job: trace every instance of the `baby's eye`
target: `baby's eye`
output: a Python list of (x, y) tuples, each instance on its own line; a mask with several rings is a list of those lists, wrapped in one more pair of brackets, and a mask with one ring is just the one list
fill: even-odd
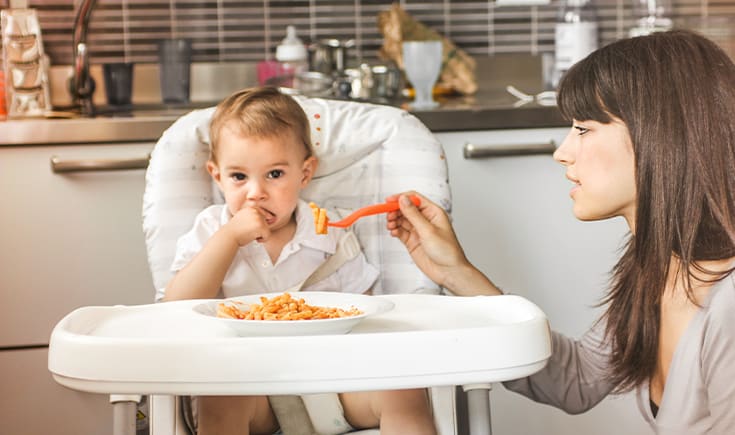
[(578, 129), (578, 135), (583, 135), (589, 131), (590, 130), (584, 127), (575, 125), (574, 127), (577, 131)]
[(247, 178), (245, 174), (243, 173), (237, 172), (235, 172), (229, 175), (234, 180), (238, 181), (242, 181), (246, 179)]
[(268, 173), (268, 177), (271, 178), (275, 179), (280, 178), (283, 174), (283, 170), (277, 169), (279, 170), (273, 170)]

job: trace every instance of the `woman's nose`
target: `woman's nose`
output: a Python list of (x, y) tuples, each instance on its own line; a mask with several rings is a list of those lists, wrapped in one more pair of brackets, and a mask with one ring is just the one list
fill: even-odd
[(553, 155), (554, 160), (565, 166), (569, 165), (573, 163), (573, 132), (573, 128), (565, 138), (559, 147), (555, 151)]

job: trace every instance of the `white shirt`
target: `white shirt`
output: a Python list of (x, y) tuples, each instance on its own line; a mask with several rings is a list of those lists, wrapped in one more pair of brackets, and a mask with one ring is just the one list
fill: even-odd
[[(311, 207), (304, 201), (300, 200), (295, 213), (297, 228), (293, 239), (284, 246), (274, 265), (263, 245), (254, 241), (238, 250), (224, 279), (220, 292), (220, 297), (231, 297), (252, 294), (281, 292), (304, 281), (331, 255), (335, 253), (337, 242), (345, 230), (330, 228), (328, 235), (316, 235)], [(172, 267), (174, 273), (188, 264), (203, 247), (212, 235), (232, 218), (225, 204), (209, 206), (197, 215), (192, 229), (179, 238)], [(318, 291), (333, 291), (351, 293), (364, 293), (372, 286), (378, 275), (378, 270), (366, 261), (364, 254), (360, 254), (340, 267), (335, 273), (303, 290)]]

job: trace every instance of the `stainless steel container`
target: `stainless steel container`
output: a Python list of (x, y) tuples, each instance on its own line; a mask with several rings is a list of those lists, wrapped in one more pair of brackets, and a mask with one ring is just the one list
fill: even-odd
[(309, 47), (310, 53), (310, 71), (320, 72), (327, 75), (332, 75), (344, 72), (348, 64), (348, 50), (355, 46), (355, 40), (323, 39), (314, 44)]
[(402, 88), (402, 78), (400, 70), (396, 66), (390, 65), (374, 65), (371, 67), (372, 79), (371, 97), (376, 98), (395, 98), (399, 96)]

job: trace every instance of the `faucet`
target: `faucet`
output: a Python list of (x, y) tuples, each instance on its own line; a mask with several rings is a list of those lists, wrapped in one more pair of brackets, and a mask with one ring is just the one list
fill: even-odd
[(94, 116), (95, 110), (92, 98), (95, 88), (95, 83), (90, 74), (89, 61), (89, 53), (87, 43), (87, 34), (91, 13), (96, 3), (96, 0), (82, 0), (73, 24), (73, 66), (72, 76), (69, 80), (69, 90), (75, 105), (79, 106), (81, 116)]

